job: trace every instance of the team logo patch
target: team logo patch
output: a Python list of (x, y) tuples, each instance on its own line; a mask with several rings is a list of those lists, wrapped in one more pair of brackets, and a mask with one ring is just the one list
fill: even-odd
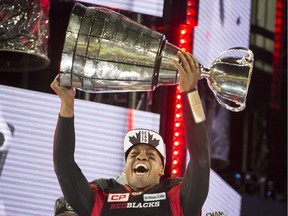
[(129, 193), (110, 193), (108, 196), (108, 200), (106, 201), (111, 202), (127, 202), (129, 199)]
[(140, 191), (138, 192), (132, 192), (131, 195), (133, 196), (137, 196), (142, 194), (144, 192)]
[(164, 192), (161, 193), (147, 194), (145, 194), (143, 195), (144, 201), (150, 201), (165, 200), (166, 198), (166, 193)]
[(212, 212), (206, 213), (205, 216), (227, 216), (227, 214), (225, 212), (221, 211), (214, 211)]

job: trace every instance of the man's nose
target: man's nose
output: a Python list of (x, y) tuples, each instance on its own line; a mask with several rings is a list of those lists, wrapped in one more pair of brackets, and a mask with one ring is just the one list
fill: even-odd
[(137, 159), (142, 160), (148, 160), (148, 158), (147, 154), (145, 150), (141, 150), (137, 157)]

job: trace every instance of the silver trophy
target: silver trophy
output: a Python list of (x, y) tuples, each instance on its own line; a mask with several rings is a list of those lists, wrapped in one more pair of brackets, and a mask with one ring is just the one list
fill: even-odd
[(49, 1), (35, 0), (1, 0), (0, 9), (0, 71), (6, 72), (13, 71), (18, 71), (22, 72), (39, 70), (44, 68), (49, 65), (50, 61), (47, 56), (47, 52), (49, 28)]
[[(73, 87), (86, 92), (110, 92), (145, 91), (154, 90), (157, 86), (164, 85), (174, 85), (178, 83), (179, 79), (179, 75), (171, 60), (179, 60), (176, 54), (181, 49), (167, 41), (164, 35), (148, 28), (112, 10), (99, 7), (86, 7), (77, 2), (72, 11), (68, 25), (60, 68), (60, 86)], [(206, 78), (211, 89), (214, 93), (218, 102), (231, 111), (239, 111), (244, 109), (253, 66), (253, 53), (249, 50), (245, 48), (233, 48), (224, 52), (213, 63), (210, 69), (201, 66), (201, 78)], [(236, 107), (230, 106), (231, 101)]]

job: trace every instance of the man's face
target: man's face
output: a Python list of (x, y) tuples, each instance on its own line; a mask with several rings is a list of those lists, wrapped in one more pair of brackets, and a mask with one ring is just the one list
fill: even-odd
[(164, 169), (161, 158), (157, 150), (153, 147), (149, 145), (145, 144), (138, 144), (133, 147), (129, 153), (126, 160), (126, 169), (125, 167), (127, 181), (129, 186), (136, 191), (148, 189), (160, 183), (160, 177), (164, 175)]

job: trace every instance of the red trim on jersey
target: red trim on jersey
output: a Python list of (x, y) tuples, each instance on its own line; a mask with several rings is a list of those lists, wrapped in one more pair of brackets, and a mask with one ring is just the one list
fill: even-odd
[(94, 185), (90, 185), (94, 193), (94, 199), (93, 208), (91, 214), (91, 216), (100, 216), (101, 214), (102, 209), (104, 202), (105, 199), (108, 195), (103, 192), (100, 188)]
[(172, 213), (172, 215), (177, 216), (184, 216), (181, 206), (180, 197), (180, 191), (182, 184), (182, 182), (178, 184), (177, 185), (167, 192), (168, 197), (169, 195), (171, 209)]

